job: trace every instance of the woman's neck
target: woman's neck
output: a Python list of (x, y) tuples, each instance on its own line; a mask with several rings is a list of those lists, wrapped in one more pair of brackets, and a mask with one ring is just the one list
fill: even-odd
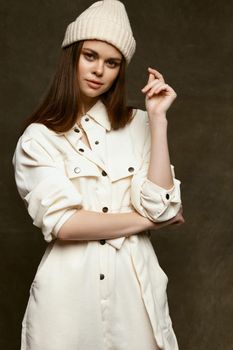
[(79, 110), (78, 112), (77, 119), (79, 120), (81, 116), (85, 115), (94, 105), (98, 100), (98, 98), (94, 98), (87, 100), (88, 99), (83, 99), (82, 101), (82, 105), (81, 105)]

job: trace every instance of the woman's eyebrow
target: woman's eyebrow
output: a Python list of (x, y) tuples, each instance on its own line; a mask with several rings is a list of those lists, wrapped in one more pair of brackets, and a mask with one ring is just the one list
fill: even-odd
[[(87, 48), (83, 48), (83, 50), (87, 50), (98, 56), (98, 53), (95, 51), (91, 49)], [(109, 57), (108, 59), (116, 60), (117, 61), (121, 62), (121, 58), (115, 57)]]

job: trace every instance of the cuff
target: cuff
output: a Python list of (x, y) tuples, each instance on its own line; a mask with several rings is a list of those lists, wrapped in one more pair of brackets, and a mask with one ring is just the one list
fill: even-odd
[(179, 210), (181, 202), (180, 191), (180, 180), (173, 178), (174, 183), (173, 187), (169, 189), (165, 189), (146, 178), (142, 186), (141, 197), (141, 205), (146, 217), (153, 221), (158, 222), (166, 221), (170, 219), (176, 215)]
[(164, 188), (154, 183), (147, 178), (146, 179), (143, 184), (142, 188), (142, 192), (143, 196), (148, 198), (153, 197), (151, 198), (158, 196), (158, 193), (164, 204), (164, 205), (168, 205), (171, 201), (176, 203), (180, 202), (180, 189), (179, 191), (181, 181), (177, 179), (173, 179), (174, 184), (172, 188), (168, 189), (164, 189)]
[(54, 238), (58, 238), (57, 237), (58, 232), (62, 226), (71, 216), (77, 212), (77, 209), (70, 209), (64, 212), (64, 213), (56, 224), (53, 229), (52, 236), (53, 234)]

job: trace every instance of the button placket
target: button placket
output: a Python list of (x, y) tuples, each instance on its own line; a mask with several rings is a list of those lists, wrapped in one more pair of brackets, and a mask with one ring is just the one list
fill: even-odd
[(99, 179), (100, 183), (99, 189), (98, 187), (97, 191), (97, 195), (101, 197), (101, 201), (99, 209), (104, 213), (107, 213), (111, 211), (111, 184), (110, 180), (107, 175), (107, 173), (103, 170), (102, 169), (101, 176)]
[(116, 253), (117, 249), (111, 245), (106, 241), (106, 244), (102, 245), (99, 243), (98, 247), (99, 255), (99, 274), (100, 275), (96, 276), (99, 280), (100, 296), (101, 300), (108, 300), (110, 295), (114, 290), (115, 281), (116, 265)]
[[(90, 143), (93, 150), (104, 163), (106, 163), (106, 152), (105, 143), (106, 131), (101, 127), (97, 124), (95, 122), (94, 126), (93, 124), (89, 124), (92, 126), (88, 128), (88, 134)], [(91, 123), (93, 122), (89, 122), (87, 123)]]
[(88, 116), (90, 115), (85, 115), (81, 117), (80, 122), (81, 125), (85, 132), (87, 133), (87, 130), (92, 130), (90, 129), (95, 128), (95, 124), (96, 125), (94, 121)]
[(109, 276), (109, 267), (108, 269), (109, 261), (109, 248), (108, 244), (102, 244), (106, 241), (104, 240), (100, 240), (99, 245), (99, 275), (96, 277), (99, 279), (100, 285), (100, 292), (101, 298), (105, 299), (107, 298), (109, 293), (108, 294)]
[[(86, 144), (81, 141), (83, 140), (79, 140), (76, 149), (78, 152), (78, 153), (82, 155), (90, 161), (93, 162), (99, 166), (100, 168), (105, 169), (105, 162), (100, 157), (98, 153), (90, 149)], [(92, 140), (89, 134), (89, 140), (92, 146), (93, 143)]]
[(78, 134), (81, 139), (82, 133), (83, 135), (82, 128), (86, 133), (86, 129), (88, 129), (87, 124), (88, 126), (89, 119), (90, 121), (89, 117), (88, 117), (84, 115), (84, 116), (81, 117), (79, 124), (77, 122), (75, 125), (73, 129), (76, 134), (77, 132), (77, 136)]

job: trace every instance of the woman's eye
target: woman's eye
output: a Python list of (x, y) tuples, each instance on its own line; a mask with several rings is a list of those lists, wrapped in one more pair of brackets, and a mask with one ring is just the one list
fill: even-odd
[(117, 65), (118, 64), (114, 61), (108, 61), (108, 65), (109, 64), (111, 68), (115, 68)]
[(94, 57), (91, 53), (85, 53), (84, 56), (90, 61), (92, 61)]

